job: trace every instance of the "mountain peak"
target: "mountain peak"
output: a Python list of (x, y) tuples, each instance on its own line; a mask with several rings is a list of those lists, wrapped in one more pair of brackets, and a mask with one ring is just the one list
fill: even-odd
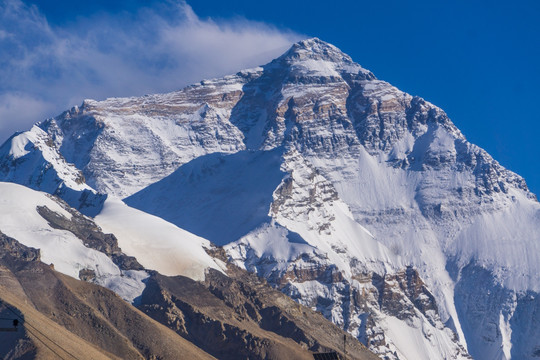
[(281, 58), (294, 61), (298, 60), (302, 61), (307, 59), (327, 61), (339, 63), (343, 62), (352, 63), (353, 61), (350, 56), (349, 56), (333, 45), (319, 39), (319, 38), (314, 37), (312, 38), (306, 39), (293, 44), (292, 46)]
[(293, 82), (304, 81), (308, 78), (314, 78), (320, 81), (324, 78), (333, 80), (340, 79), (346, 81), (353, 79), (375, 79), (375, 76), (369, 71), (363, 68), (352, 60), (352, 58), (333, 45), (314, 37), (300, 41), (292, 45), (290, 49), (281, 56), (270, 63), (270, 68), (275, 66), (279, 69), (288, 69), (289, 74), (293, 76), (289, 78)]

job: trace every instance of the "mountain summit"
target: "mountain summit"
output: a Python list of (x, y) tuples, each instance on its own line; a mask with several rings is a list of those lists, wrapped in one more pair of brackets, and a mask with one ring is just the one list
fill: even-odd
[(309, 39), (303, 40), (293, 44), (291, 48), (281, 56), (274, 61), (280, 61), (284, 60), (290, 62), (293, 61), (303, 61), (307, 60), (322, 61), (326, 61), (336, 63), (343, 63), (352, 64), (354, 63), (351, 57), (336, 47), (315, 37)]
[[(441, 109), (419, 97), (412, 96), (378, 79), (334, 46), (315, 38), (295, 43), (285, 54), (265, 65), (218, 79), (206, 80), (172, 93), (97, 101), (90, 100), (9, 139), (0, 149), (0, 179), (57, 195), (113, 232), (122, 233), (116, 225), (119, 213), (158, 216), (163, 230), (169, 225), (192, 234), (183, 238), (200, 264), (197, 277), (208, 266), (219, 270), (219, 261), (208, 259), (201, 250), (209, 241), (224, 248), (227, 260), (266, 279), (270, 284), (303, 305), (313, 308), (364, 343), (369, 349), (387, 359), (489, 359), (533, 359), (540, 352), (540, 296), (540, 228), (540, 205), (521, 177), (504, 168), (484, 150), (470, 143)], [(161, 266), (124, 234), (122, 248), (148, 268)], [(150, 235), (138, 244), (159, 247), (159, 237), (154, 241)], [(169, 265), (170, 273), (187, 271)], [(167, 244), (174, 244), (174, 237), (167, 237)]]
[[(263, 67), (268, 72), (275, 70), (276, 72), (285, 73), (293, 76), (291, 80), (297, 81), (301, 78), (319, 78), (322, 82), (324, 78), (341, 78), (349, 81), (355, 78), (364, 78), (375, 79), (372, 73), (364, 69), (353, 61), (351, 57), (336, 47), (317, 38), (306, 39), (295, 44), (284, 54)], [(317, 80), (311, 79), (312, 82)]]

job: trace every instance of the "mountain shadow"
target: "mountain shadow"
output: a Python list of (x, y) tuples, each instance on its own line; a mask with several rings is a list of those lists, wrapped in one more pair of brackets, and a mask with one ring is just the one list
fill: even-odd
[(280, 169), (282, 150), (277, 149), (270, 151), (243, 151), (233, 154), (216, 153), (203, 156), (183, 165), (173, 173), (160, 181), (149, 186), (124, 200), (130, 206), (160, 217), (184, 229), (209, 240), (218, 245), (223, 245), (236, 240), (270, 219), (268, 215), (273, 193), (285, 175)]

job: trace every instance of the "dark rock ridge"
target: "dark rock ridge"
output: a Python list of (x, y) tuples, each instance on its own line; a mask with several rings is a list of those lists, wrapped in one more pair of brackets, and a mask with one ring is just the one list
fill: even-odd
[[(94, 221), (71, 208), (61, 200), (55, 197), (51, 197), (60, 204), (71, 214), (72, 218), (68, 219), (62, 215), (49, 209), (45, 206), (38, 206), (37, 211), (44, 219), (48, 221), (51, 227), (69, 231), (82, 240), (85, 246), (102, 252), (109, 256), (118, 267), (123, 270), (142, 270), (143, 266), (139, 264), (134, 257), (125, 255), (118, 246), (118, 242), (116, 238), (113, 234), (104, 234), (99, 226), (96, 225)], [(88, 279), (89, 273), (82, 274)]]

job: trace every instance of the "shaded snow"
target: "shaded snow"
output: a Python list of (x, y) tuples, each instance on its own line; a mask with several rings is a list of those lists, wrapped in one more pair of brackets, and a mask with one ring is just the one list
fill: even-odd
[(130, 206), (160, 217), (186, 230), (211, 241), (215, 244), (222, 245), (236, 240), (269, 220), (268, 212), (272, 199), (272, 192), (277, 187), (284, 175), (280, 168), (280, 151), (242, 151), (234, 154), (223, 154), (219, 153), (202, 156), (182, 166), (168, 177), (125, 199), (126, 203)]

